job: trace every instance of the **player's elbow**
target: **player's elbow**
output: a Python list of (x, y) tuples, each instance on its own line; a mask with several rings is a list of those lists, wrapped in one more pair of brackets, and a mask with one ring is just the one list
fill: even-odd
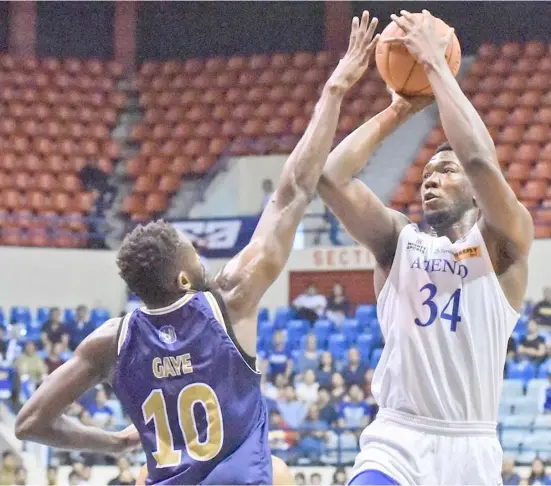
[(34, 437), (40, 435), (40, 425), (41, 421), (37, 415), (31, 411), (27, 410), (24, 407), (19, 413), (16, 418), (15, 427), (15, 434), (18, 439), (23, 441), (26, 440), (30, 440)]

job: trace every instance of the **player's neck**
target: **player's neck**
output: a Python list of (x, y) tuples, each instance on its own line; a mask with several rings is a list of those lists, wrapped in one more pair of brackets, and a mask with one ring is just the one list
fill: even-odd
[(449, 225), (444, 225), (437, 227), (432, 227), (430, 233), (439, 237), (446, 236), (452, 243), (463, 237), (476, 223), (478, 219), (479, 212), (477, 208), (473, 208), (465, 213), (463, 215), (459, 220)]
[(162, 301), (156, 302), (144, 302), (145, 306), (148, 310), (152, 310), (161, 309), (167, 307), (171, 305), (183, 297), (188, 291), (183, 291), (165, 296)]

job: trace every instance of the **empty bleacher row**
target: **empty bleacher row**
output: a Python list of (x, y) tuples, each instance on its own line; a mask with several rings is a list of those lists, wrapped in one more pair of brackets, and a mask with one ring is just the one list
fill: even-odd
[[(290, 153), (305, 130), (321, 89), (338, 62), (338, 54), (328, 52), (312, 53), (301, 52), (294, 54), (257, 55), (248, 57), (193, 59), (182, 62), (170, 61), (164, 63), (147, 62), (142, 65), (137, 82), (141, 95), (139, 100), (145, 111), (143, 122), (134, 127), (132, 135), (141, 145), (141, 154), (127, 163), (127, 174), (135, 180), (134, 191), (124, 202), (124, 212), (136, 220), (144, 219), (167, 208), (171, 195), (179, 189), (182, 179), (203, 174), (210, 169), (221, 155), (260, 155), (274, 153)], [(375, 70), (371, 70), (344, 101), (337, 137), (342, 138), (356, 127), (365, 119), (388, 105), (390, 98)]]
[(18, 59), (3, 54), (0, 58), (0, 148), (2, 155), (0, 162), (0, 244), (10, 245), (53, 246), (71, 247), (86, 246), (87, 225), (84, 219), (91, 211), (95, 197), (83, 189), (76, 173), (90, 162), (108, 174), (112, 172), (113, 161), (119, 157), (119, 149), (111, 134), (125, 101), (125, 94), (116, 88), (116, 82), (122, 75), (122, 67), (119, 63), (96, 60), (67, 59), (63, 61), (54, 58), (34, 59)]
[[(509, 184), (524, 205), (531, 211), (536, 227), (536, 237), (551, 237), (551, 131), (549, 127), (551, 122), (551, 93), (549, 89), (551, 78), (551, 45), (535, 42), (529, 42), (523, 45), (509, 43), (499, 46), (488, 44), (481, 46), (477, 58), (471, 66), (467, 76), (459, 83), (484, 120), (496, 144), (498, 159)], [(444, 141), (445, 136), (441, 127), (436, 127), (428, 136), (416, 159), (408, 170), (403, 182), (396, 190), (392, 198), (392, 207), (409, 214), (412, 219), (420, 221), (422, 213), (419, 188), (421, 183), (423, 167), (433, 154), (436, 147)]]

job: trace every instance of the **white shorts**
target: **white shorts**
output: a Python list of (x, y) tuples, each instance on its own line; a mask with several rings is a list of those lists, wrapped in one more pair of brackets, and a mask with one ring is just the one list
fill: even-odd
[(357, 457), (352, 473), (352, 477), (366, 470), (378, 470), (403, 485), (502, 485), (501, 473), (503, 452), (497, 436), (495, 423), (483, 422), (447, 422), (384, 409), (379, 411), (376, 420), (363, 431), (360, 440), (360, 452)]

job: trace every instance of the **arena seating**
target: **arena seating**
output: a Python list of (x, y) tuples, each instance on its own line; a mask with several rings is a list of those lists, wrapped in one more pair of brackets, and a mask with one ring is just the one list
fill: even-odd
[[(498, 158), (509, 183), (523, 204), (531, 211), (536, 227), (536, 237), (551, 238), (551, 132), (548, 127), (551, 122), (551, 94), (549, 90), (551, 75), (551, 46), (538, 42), (529, 42), (523, 45), (508, 43), (498, 46), (487, 44), (481, 46), (476, 60), (472, 65), (468, 74), (461, 82), (462, 87), (484, 119), (497, 146)], [(420, 187), (423, 167), (433, 154), (436, 147), (445, 140), (442, 127), (436, 127), (428, 136), (425, 144), (392, 198), (392, 207), (409, 214), (412, 219), (418, 221), (421, 217)]]
[[(74, 59), (59, 60), (54, 58), (34, 59), (16, 59), (3, 54), (0, 58), (0, 147), (2, 154), (0, 162), (0, 245), (60, 246), (64, 247), (85, 246), (87, 227), (83, 219), (92, 209), (93, 195), (84, 191), (76, 174), (90, 160), (107, 173), (112, 172), (112, 161), (118, 157), (118, 147), (109, 134), (116, 123), (119, 111), (125, 102), (125, 94), (115, 89), (115, 82), (122, 74), (122, 67), (117, 63), (92, 59), (85, 61)], [(52, 235), (53, 228), (61, 230)]]
[[(213, 58), (205, 60), (193, 59), (183, 62), (170, 61), (165, 63), (147, 62), (142, 65), (137, 82), (141, 94), (140, 101), (145, 110), (144, 122), (135, 126), (132, 134), (135, 140), (141, 143), (141, 154), (127, 164), (127, 174), (135, 179), (134, 192), (125, 201), (123, 211), (136, 220), (144, 219), (167, 208), (171, 194), (179, 189), (182, 178), (205, 174), (222, 154), (245, 155), (280, 153), (290, 153), (305, 130), (321, 89), (337, 63), (338, 57), (328, 52), (312, 53), (300, 52), (295, 54), (256, 55), (251, 57)], [(388, 105), (389, 96), (376, 72), (372, 70), (351, 92), (344, 103), (337, 138), (341, 138), (352, 131), (361, 121)]]

